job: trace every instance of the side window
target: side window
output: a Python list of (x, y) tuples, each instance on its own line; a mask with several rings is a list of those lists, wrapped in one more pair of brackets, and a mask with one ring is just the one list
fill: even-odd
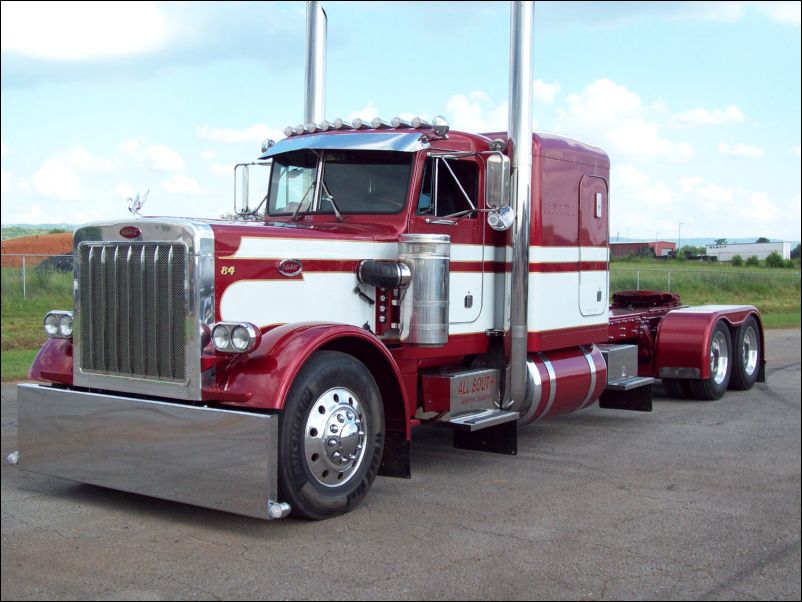
[[(425, 165), (417, 208), (418, 214), (424, 214), (441, 217), (468, 211), (477, 208), (478, 168), (477, 163), (471, 160), (462, 160), (435, 158), (428, 158)], [(437, 181), (436, 194), (432, 195), (433, 181)]]

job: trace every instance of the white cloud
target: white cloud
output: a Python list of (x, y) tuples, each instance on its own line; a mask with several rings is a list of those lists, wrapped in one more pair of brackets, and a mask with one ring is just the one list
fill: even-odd
[(168, 34), (167, 20), (154, 2), (121, 2), (107, 3), (87, 2), (50, 2), (46, 4), (22, 2), (3, 2), (0, 23), (2, 31), (2, 50), (38, 58), (61, 61), (105, 60), (111, 57), (141, 54), (158, 49), (165, 41)]
[(760, 158), (765, 154), (764, 150), (758, 147), (747, 145), (742, 143), (738, 143), (732, 146), (724, 142), (718, 142), (718, 148), (719, 152), (724, 155), (752, 158)]
[(778, 22), (793, 25), (799, 26), (802, 20), (802, 4), (798, 1), (778, 2), (760, 1), (758, 2), (753, 2), (752, 6), (772, 19)]
[(210, 170), (214, 175), (227, 177), (229, 178), (233, 177), (233, 166), (215, 162), (210, 163)]
[(11, 181), (11, 174), (5, 170), (0, 170), (0, 192), (5, 193), (10, 189)]
[(212, 160), (216, 158), (216, 152), (213, 150), (206, 150), (201, 153), (201, 159), (207, 161), (208, 161)]
[(184, 168), (184, 162), (180, 154), (168, 146), (163, 144), (159, 144), (144, 146), (145, 140), (142, 136), (122, 143), (117, 147), (138, 162), (143, 164), (152, 169), (157, 171), (169, 173), (182, 171)]
[(748, 190), (723, 186), (706, 180), (700, 177), (682, 179), (681, 184), (685, 197), (684, 201), (687, 207), (691, 211), (687, 214), (699, 224), (706, 224), (708, 228), (717, 223), (721, 228), (724, 223), (730, 232), (741, 230), (731, 235), (743, 235), (744, 228), (752, 229), (757, 225), (773, 225), (780, 218), (781, 210), (777, 204), (771, 201), (765, 192)]
[(177, 174), (173, 174), (169, 179), (162, 182), (162, 186), (167, 192), (175, 194), (190, 194), (195, 195), (204, 193), (203, 191), (195, 179), (185, 174), (179, 173)]
[(599, 79), (589, 85), (579, 94), (570, 94), (566, 99), (567, 107), (557, 109), (557, 129), (579, 137), (593, 144), (601, 146), (614, 155), (618, 155), (625, 160), (640, 161), (658, 159), (688, 160), (694, 156), (694, 149), (688, 143), (671, 141), (660, 136), (658, 123), (647, 119), (640, 97), (623, 86), (608, 79)]
[(115, 161), (103, 157), (91, 155), (87, 149), (82, 146), (77, 146), (67, 150), (63, 156), (63, 160), (72, 168), (85, 171), (100, 172), (108, 172), (115, 171), (117, 168)]
[(535, 80), (533, 84), (533, 95), (536, 102), (543, 104), (552, 104), (554, 101), (561, 87), (559, 83), (547, 83), (540, 80)]
[(28, 211), (16, 214), (12, 221), (17, 223), (32, 224), (42, 223), (46, 222), (44, 213), (39, 205), (33, 205), (29, 207)]
[(69, 167), (57, 159), (46, 159), (32, 178), (34, 186), (39, 193), (49, 198), (61, 200), (82, 200), (87, 197), (79, 176)]
[(238, 130), (225, 128), (211, 128), (209, 125), (205, 124), (196, 128), (197, 136), (202, 139), (228, 143), (257, 142), (261, 142), (269, 138), (275, 140), (285, 137), (280, 131), (273, 129), (264, 124), (258, 124), (242, 130)]
[(5, 143), (1, 143), (3, 144), (0, 144), (0, 157), (5, 157), (7, 154), (7, 147)]
[(794, 155), (798, 157), (802, 156), (802, 149), (801, 145), (798, 144), (791, 147), (791, 153)]
[(126, 183), (119, 183), (115, 188), (115, 190), (119, 196), (125, 199), (132, 198), (136, 195), (137, 191), (133, 187)]
[[(612, 168), (611, 180), (614, 186), (610, 201), (610, 233), (620, 233), (626, 236), (652, 238), (661, 233), (663, 238), (667, 237), (675, 228), (674, 218), (677, 195), (669, 186), (628, 164), (621, 164)], [(611, 234), (614, 240), (616, 234)]]
[(362, 109), (353, 112), (347, 115), (345, 119), (351, 121), (358, 117), (369, 121), (375, 117), (381, 115), (378, 109), (371, 99)]
[(723, 109), (715, 109), (711, 110), (703, 108), (695, 108), (680, 114), (675, 117), (676, 122), (683, 125), (728, 125), (745, 122), (745, 114), (735, 105), (731, 105)]
[(446, 104), (450, 124), (454, 129), (477, 133), (497, 131), (506, 131), (508, 126), (508, 102), (504, 101), (499, 104), (494, 104), (488, 94), (482, 91), (475, 91), (466, 95), (458, 94), (451, 97)]

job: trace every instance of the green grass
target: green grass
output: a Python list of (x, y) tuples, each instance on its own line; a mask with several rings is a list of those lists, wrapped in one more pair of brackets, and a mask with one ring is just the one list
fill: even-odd
[(3, 382), (8, 381), (23, 380), (27, 378), (28, 372), (35, 357), (38, 349), (18, 349), (20, 350), (6, 351), (2, 351), (2, 360), (1, 364), (2, 378)]

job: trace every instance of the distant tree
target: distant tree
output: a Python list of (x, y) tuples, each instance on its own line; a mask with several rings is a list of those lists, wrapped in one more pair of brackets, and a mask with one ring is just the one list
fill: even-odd
[(678, 261), (683, 262), (687, 260), (687, 255), (684, 247), (683, 249), (676, 253), (676, 255), (675, 259)]
[(800, 244), (798, 244), (791, 252), (791, 258), (794, 259), (799, 259), (800, 257)]
[(784, 267), (790, 269), (796, 268), (798, 264), (797, 261), (790, 259), (784, 261)]
[(692, 255), (704, 255), (707, 249), (703, 246), (683, 245), (682, 249), (685, 253), (686, 257)]
[(764, 237), (759, 237), (756, 241), (756, 243), (769, 243), (770, 241), (768, 238)]
[(744, 261), (741, 255), (734, 255), (732, 259), (732, 265), (736, 267), (740, 267), (743, 265)]
[(746, 266), (752, 267), (756, 267), (760, 265), (760, 263), (757, 257), (758, 256), (753, 255), (746, 259)]
[(774, 251), (768, 255), (765, 261), (766, 267), (773, 268), (780, 268), (784, 267), (784, 262), (781, 256), (778, 252)]
[(716, 245), (723, 245), (728, 244), (728, 240), (725, 238), (719, 238), (721, 239), (716, 239), (715, 242)]

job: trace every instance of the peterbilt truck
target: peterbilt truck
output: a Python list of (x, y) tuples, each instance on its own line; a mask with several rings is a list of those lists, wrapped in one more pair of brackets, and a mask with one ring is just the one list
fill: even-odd
[(363, 499), (377, 475), (411, 477), (411, 436), (426, 424), (450, 428), (458, 448), (515, 455), (519, 426), (593, 406), (650, 412), (655, 378), (672, 397), (720, 399), (728, 388), (747, 389), (765, 376), (761, 314), (752, 306), (683, 306), (676, 294), (646, 291), (609, 292), (609, 159), (602, 150), (579, 141), (531, 131), (532, 4), (513, 1), (511, 15), (509, 127), (506, 132), (474, 133), (451, 131), (445, 119), (325, 121), (322, 82), (324, 16), (315, 2), (308, 5), (307, 86), (304, 124), (285, 129), (286, 139), (265, 143), (258, 162), (270, 171), (262, 205), (252, 210), (244, 200), (235, 220), (144, 217), (81, 226), (74, 233), (74, 308), (49, 312), (43, 325), (49, 337), (30, 368), (33, 383), (18, 385), (20, 469), (261, 518), (301, 517), (320, 520), (349, 511)]

